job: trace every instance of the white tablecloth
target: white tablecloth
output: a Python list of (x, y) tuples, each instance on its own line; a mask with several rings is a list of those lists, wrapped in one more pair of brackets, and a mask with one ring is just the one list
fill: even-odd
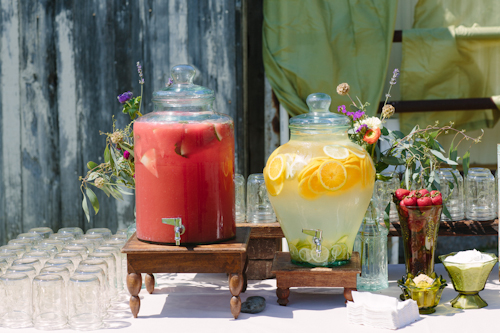
[[(177, 332), (181, 333), (230, 332), (250, 332), (254, 333), (277, 332), (386, 332), (391, 330), (379, 330), (359, 325), (350, 325), (347, 320), (347, 312), (344, 303), (343, 290), (339, 288), (291, 288), (288, 306), (279, 306), (276, 301), (276, 283), (274, 279), (259, 281), (250, 279), (247, 291), (241, 295), (242, 301), (251, 296), (264, 296), (268, 305), (263, 312), (256, 314), (241, 313), (238, 319), (234, 321), (229, 308), (230, 292), (225, 274), (157, 274), (157, 283), (154, 294), (150, 295), (144, 288), (140, 294), (141, 306), (138, 318), (133, 318), (129, 310), (128, 296), (122, 295), (122, 301), (115, 304), (111, 312), (110, 318), (105, 321), (105, 327), (99, 331), (120, 332)], [(436, 264), (437, 274), (442, 274), (449, 284), (444, 291), (441, 301), (434, 314), (421, 316), (421, 320), (400, 330), (402, 332), (485, 332), (497, 330), (500, 313), (500, 286), (498, 276), (498, 265), (492, 270), (485, 289), (480, 294), (489, 305), (485, 308), (477, 310), (461, 310), (450, 307), (449, 301), (457, 295), (442, 264)], [(402, 293), (396, 282), (404, 273), (404, 265), (389, 265), (389, 277), (390, 287), (378, 293), (396, 297)], [(12, 330), (0, 328), (0, 332), (40, 332), (33, 328)], [(75, 332), (71, 330), (59, 330), (58, 332)]]

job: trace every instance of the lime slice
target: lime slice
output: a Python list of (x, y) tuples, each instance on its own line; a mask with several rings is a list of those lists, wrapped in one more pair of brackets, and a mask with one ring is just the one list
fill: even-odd
[(299, 250), (299, 257), (301, 261), (306, 262), (310, 262), (311, 260), (311, 250), (308, 248), (305, 247)]
[(333, 244), (331, 251), (332, 258), (334, 258), (334, 260), (347, 260), (348, 258), (348, 248), (346, 244), (344, 243), (338, 243), (334, 245)]
[(349, 150), (346, 148), (342, 146), (338, 145), (326, 145), (328, 146), (324, 146), (323, 150), (325, 154), (333, 158), (338, 160), (342, 160), (346, 159), (349, 155)]
[(298, 260), (299, 258), (299, 252), (295, 246), (291, 244), (289, 244), (289, 250), (291, 258), (291, 259)]
[(326, 264), (328, 261), (330, 255), (330, 251), (326, 247), (322, 246), (321, 249), (321, 253), (317, 253), (315, 249), (311, 250), (310, 252), (312, 261), (319, 264)]

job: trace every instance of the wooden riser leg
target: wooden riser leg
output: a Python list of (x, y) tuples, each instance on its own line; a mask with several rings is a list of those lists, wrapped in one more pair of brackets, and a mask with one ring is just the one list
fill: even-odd
[(277, 295), (278, 299), (277, 301), (279, 305), (284, 306), (286, 306), (289, 302), (288, 298), (290, 293), (290, 292), (289, 288), (280, 288), (278, 287), (276, 291), (276, 295)]
[(127, 287), (131, 296), (129, 302), (131, 311), (134, 317), (137, 318), (140, 307), (140, 300), (138, 295), (140, 292), (142, 285), (142, 279), (141, 274), (133, 273), (129, 273), (127, 276)]
[(145, 277), (145, 285), (147, 290), (149, 294), (152, 294), (154, 290), (155, 280), (153, 274), (148, 273)]
[(352, 291), (357, 291), (357, 289), (355, 288), (344, 288), (344, 296), (346, 300), (345, 303), (347, 303), (347, 301), (353, 301), (352, 295)]
[(241, 309), (241, 300), (239, 296), (243, 288), (244, 282), (244, 277), (242, 273), (237, 274), (229, 274), (229, 288), (232, 295), (230, 302), (230, 306), (232, 315), (233, 315), (234, 319), (237, 319), (240, 313)]

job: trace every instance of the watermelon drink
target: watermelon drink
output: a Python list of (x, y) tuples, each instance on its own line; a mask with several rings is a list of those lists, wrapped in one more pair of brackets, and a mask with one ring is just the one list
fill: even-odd
[(162, 218), (180, 218), (186, 230), (181, 239), (182, 244), (188, 243), (195, 244), (211, 243), (229, 239), (235, 237), (234, 185), (233, 181), (234, 171), (234, 132), (232, 122), (219, 115), (214, 119), (207, 119), (203, 121), (165, 121), (164, 112), (154, 112), (138, 119), (134, 126), (136, 173), (136, 206), (137, 236), (140, 240), (157, 243), (175, 243), (174, 226), (162, 223)]

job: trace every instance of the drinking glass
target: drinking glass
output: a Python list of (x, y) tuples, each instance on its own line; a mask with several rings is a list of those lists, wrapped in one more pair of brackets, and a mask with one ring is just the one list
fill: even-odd
[(0, 247), (0, 252), (5, 253), (16, 253), (16, 255), (20, 258), (26, 251), (26, 247), (25, 245), (17, 244), (7, 244), (9, 245), (4, 245)]
[(276, 222), (276, 216), (269, 200), (263, 174), (259, 173), (260, 174), (253, 174), (248, 177), (247, 186), (247, 221), (253, 223), (269, 223)]
[(26, 239), (30, 240), (33, 245), (37, 244), (43, 239), (40, 235), (33, 233), (22, 233), (17, 236), (17, 239)]
[(234, 178), (235, 188), (235, 210), (236, 222), (246, 222), (246, 203), (245, 199), (246, 189), (246, 184), (244, 176), (236, 173)]
[(122, 260), (120, 248), (112, 246), (101, 246), (94, 251), (94, 255), (96, 253), (110, 253), (114, 255), (115, 259), (115, 268), (116, 284), (117, 292), (121, 291), (123, 288), (122, 266)]
[(82, 245), (66, 245), (61, 251), (61, 253), (69, 252), (73, 252), (78, 253), (82, 256), (83, 259), (86, 259), (89, 253), (89, 251), (87, 247)]
[(78, 330), (92, 330), (99, 329), (103, 323), (103, 315), (102, 310), (103, 296), (101, 293), (101, 288), (98, 277), (94, 275), (90, 275), (74, 274), (68, 282), (68, 321), (71, 328)]
[(128, 239), (126, 234), (116, 234), (111, 236), (110, 240), (120, 240), (124, 241), (125, 244)]
[(32, 248), (32, 251), (24, 253), (23, 256), (23, 258), (35, 258), (40, 260), (42, 267), (43, 267), (46, 261), (52, 258), (48, 251), (34, 251)]
[(49, 236), (49, 239), (60, 240), (64, 242), (65, 242), (76, 239), (75, 238), (75, 236), (71, 233), (54, 233)]
[(83, 239), (91, 240), (94, 244), (95, 249), (96, 248), (100, 246), (104, 241), (104, 238), (102, 234), (86, 234), (82, 236), (82, 240)]
[(45, 263), (45, 267), (66, 267), (71, 275), (73, 273), (76, 267), (73, 262), (73, 261), (68, 258), (55, 258), (50, 260), (49, 260)]
[(121, 248), (125, 245), (126, 241), (127, 240), (114, 240), (112, 239), (107, 241), (102, 245), (105, 246), (111, 246), (116, 248), (119, 250), (121, 263), (121, 272), (122, 280), (123, 284), (122, 289), (126, 288), (127, 265), (127, 258), (126, 254), (121, 252)]
[(106, 284), (108, 291), (108, 297), (111, 297), (111, 289), (109, 277), (109, 267), (106, 261), (106, 260), (98, 258), (92, 258), (94, 259), (90, 259), (82, 260), (80, 263), (78, 268), (83, 267), (97, 267), (101, 268), (104, 273), (107, 282)]
[(101, 288), (101, 292), (103, 296), (102, 309), (102, 313), (105, 314), (107, 313), (107, 309), (110, 307), (109, 286), (107, 278), (102, 268), (96, 265), (81, 265), (75, 270), (75, 274), (92, 275), (98, 277), (100, 284)]
[(78, 227), (66, 227), (58, 230), (58, 233), (63, 234), (68, 233), (73, 235), (75, 239), (80, 239), (83, 235), (84, 234), (82, 229)]
[(8, 262), (5, 259), (1, 258), (0, 261), (0, 275), (5, 273), (5, 272), (9, 266)]
[(57, 275), (61, 276), (65, 284), (66, 285), (71, 275), (69, 270), (68, 267), (64, 266), (46, 266), (40, 270), (40, 274), (38, 275), (44, 275), (48, 274)]
[(1, 298), (1, 302), (4, 306), (4, 313), (1, 319), (1, 326), (8, 328), (23, 328), (32, 326), (32, 306), (31, 281), (27, 274), (21, 273), (8, 273), (0, 276), (0, 288), (4, 294)]
[(106, 261), (108, 269), (108, 279), (110, 287), (110, 294), (111, 298), (115, 298), (118, 294), (116, 270), (116, 261), (114, 253), (98, 252), (94, 251), (94, 253), (90, 254), (88, 258), (91, 259), (102, 259)]
[(88, 235), (95, 234), (101, 234), (105, 240), (110, 239), (110, 238), (112, 234), (111, 230), (107, 228), (94, 228), (87, 230), (86, 234)]
[(33, 324), (36, 329), (49, 330), (56, 330), (65, 327), (67, 322), (66, 285), (61, 275), (47, 274), (37, 276), (33, 279), (32, 288), (33, 310)]
[(36, 269), (37, 275), (41, 268), (43, 267), (40, 260), (36, 258), (20, 258), (22, 259), (17, 259), (12, 262), (12, 265), (25, 265), (32, 266)]
[(33, 246), (33, 242), (31, 240), (27, 239), (13, 239), (7, 242), (10, 245), (23, 245), (26, 247), (26, 251), (30, 251), (32, 246)]
[[(442, 195), (443, 200), (451, 216), (451, 220), (443, 213), (441, 219), (448, 221), (458, 221), (464, 219), (464, 206), (463, 179), (459, 171), (451, 168), (443, 168), (439, 170), (440, 186), (440, 191)], [(454, 187), (450, 190), (450, 184)]]
[(0, 259), (4, 259), (7, 261), (8, 265), (11, 265), (14, 260), (18, 259), (18, 255), (14, 252), (0, 252)]
[(390, 204), (389, 219), (398, 221), (397, 211), (394, 202), (393, 204), (392, 196), (399, 187), (399, 179), (397, 176), (393, 176), (392, 173), (386, 173), (382, 172), (382, 175), (392, 178), (386, 181), (380, 180), (376, 180), (374, 187), (374, 191), (372, 197), (378, 222), (383, 221), (385, 211), (388, 205)]
[(44, 239), (45, 239), (49, 238), (50, 234), (53, 234), (53, 230), (51, 228), (47, 227), (35, 227), (37, 228), (32, 228), (27, 232), (30, 233), (34, 233), (39, 235)]
[(59, 250), (57, 246), (53, 244), (51, 244), (43, 243), (43, 242), (36, 245), (31, 249), (34, 251), (43, 251), (48, 252), (51, 258), (55, 258), (54, 257), (58, 252), (59, 254)]
[(124, 229), (118, 229), (115, 235), (122, 235), (127, 236), (127, 231), (128, 229), (126, 228), (122, 228)]
[(69, 241), (65, 244), (68, 246), (83, 246), (87, 248), (88, 253), (92, 253), (94, 251), (95, 247), (95, 245), (93, 241), (89, 239), (88, 239), (80, 238), (82, 239), (78, 239), (71, 241)]
[(80, 253), (74, 252), (62, 252), (55, 255), (54, 259), (68, 259), (72, 261), (75, 268), (78, 267), (80, 261), (84, 259), (83, 258)]
[(6, 274), (9, 273), (23, 273), (27, 275), (30, 279), (30, 281), (33, 281), (33, 278), (37, 275), (37, 271), (35, 267), (31, 265), (12, 265), (6, 270)]
[(56, 246), (57, 250), (60, 252), (65, 245), (66, 244), (65, 241), (61, 240), (53, 239), (48, 238), (50, 239), (45, 239), (40, 242), (39, 244), (42, 245), (51, 245)]
[(495, 193), (494, 178), (490, 170), (483, 168), (470, 168), (467, 176), (465, 180), (466, 218), (469, 219), (479, 221), (492, 220), (497, 216), (497, 212), (495, 210)]

